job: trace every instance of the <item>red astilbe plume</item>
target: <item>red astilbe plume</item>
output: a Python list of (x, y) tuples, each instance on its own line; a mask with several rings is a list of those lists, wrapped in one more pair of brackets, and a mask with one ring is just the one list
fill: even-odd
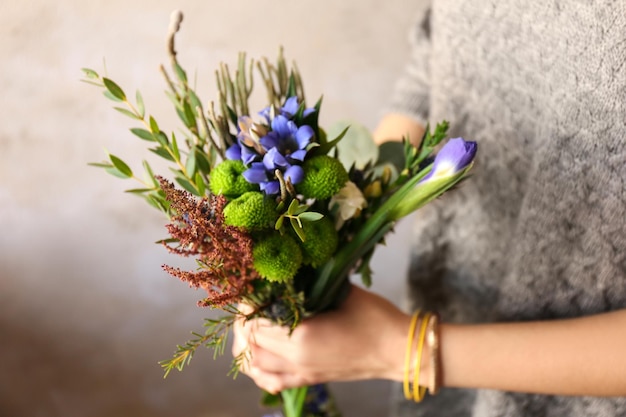
[(186, 271), (166, 265), (162, 267), (170, 274), (188, 283), (195, 288), (203, 288), (209, 296), (197, 303), (200, 307), (221, 307), (240, 301), (242, 296), (252, 288), (251, 282), (259, 277), (253, 266), (253, 241), (249, 234), (242, 229), (224, 224), (223, 209), (227, 202), (225, 196), (213, 196), (196, 199), (187, 191), (176, 189), (172, 183), (161, 177), (157, 177), (172, 210), (171, 223), (166, 226), (172, 238), (178, 240), (178, 245), (174, 246), (164, 243), (169, 252), (184, 256), (197, 256), (202, 269), (195, 271)]

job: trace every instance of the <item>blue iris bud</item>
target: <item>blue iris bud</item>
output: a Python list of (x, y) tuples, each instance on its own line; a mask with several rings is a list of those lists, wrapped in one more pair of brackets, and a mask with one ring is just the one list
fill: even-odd
[(456, 138), (448, 141), (437, 154), (430, 170), (410, 192), (407, 196), (388, 212), (388, 220), (397, 220), (411, 213), (439, 196), (460, 181), (470, 169), (477, 151), (477, 142), (466, 141), (462, 138)]

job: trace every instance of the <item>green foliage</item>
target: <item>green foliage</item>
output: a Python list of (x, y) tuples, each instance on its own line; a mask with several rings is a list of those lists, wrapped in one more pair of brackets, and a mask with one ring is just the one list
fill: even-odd
[(251, 191), (243, 194), (239, 197), (229, 202), (224, 209), (225, 223), (232, 226), (242, 227), (248, 230), (257, 230), (267, 228), (271, 228), (275, 223), (278, 216), (276, 209), (276, 205), (273, 200), (266, 198), (262, 192), (255, 191)]
[(305, 173), (304, 178), (295, 188), (307, 198), (312, 198), (322, 200), (328, 199), (337, 193), (345, 184), (349, 178), (347, 172), (339, 160), (335, 158), (325, 155), (321, 155), (306, 160), (303, 165), (303, 169)]
[(333, 222), (327, 216), (315, 221), (307, 221), (303, 222), (303, 230), (305, 238), (300, 244), (303, 254), (303, 263), (312, 265), (313, 267), (317, 267), (327, 262), (336, 251), (338, 243), (338, 235)]
[(287, 235), (282, 236), (276, 232), (271, 234), (262, 236), (255, 244), (253, 251), (254, 263), (254, 267), (262, 277), (270, 281), (283, 282), (294, 277), (302, 262), (302, 253), (300, 248), (294, 239)]
[[(232, 327), (237, 317), (235, 314), (231, 314), (215, 319), (205, 319), (204, 326), (206, 329), (203, 335), (192, 331), (194, 338), (181, 345), (177, 345), (177, 349), (171, 359), (160, 361), (159, 363), (165, 372), (163, 377), (167, 377), (170, 372), (175, 369), (182, 371), (185, 366), (189, 364), (195, 352), (199, 347), (203, 346), (214, 349), (214, 357), (223, 354), (227, 344), (229, 331)], [(236, 312), (231, 309), (231, 313)]]
[(216, 166), (212, 171), (210, 175), (210, 189), (213, 194), (218, 195), (222, 194), (230, 198), (234, 198), (238, 197), (246, 192), (253, 191), (259, 187), (257, 185), (247, 182), (242, 173), (248, 169), (241, 160), (225, 160)]

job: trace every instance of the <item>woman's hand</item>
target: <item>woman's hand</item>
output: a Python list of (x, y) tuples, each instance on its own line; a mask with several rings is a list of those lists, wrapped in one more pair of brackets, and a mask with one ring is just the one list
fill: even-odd
[(245, 349), (249, 349), (251, 357), (241, 370), (251, 377), (258, 386), (270, 392), (277, 392), (287, 388), (323, 382), (378, 378), (402, 380), (404, 349), (410, 318), (388, 301), (381, 297), (353, 285), (349, 295), (339, 309), (316, 316), (301, 323), (290, 336), (287, 328), (272, 324), (269, 320), (257, 319), (246, 322), (240, 320), (235, 327), (234, 334), (233, 355), (237, 356)]

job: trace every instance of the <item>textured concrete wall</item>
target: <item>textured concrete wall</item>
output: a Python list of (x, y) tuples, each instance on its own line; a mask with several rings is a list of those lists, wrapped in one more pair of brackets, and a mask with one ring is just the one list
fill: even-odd
[[(163, 93), (165, 87), (156, 67), (167, 60), (163, 42), (171, 10), (178, 7), (186, 13), (178, 43), (180, 61), (195, 75), (205, 101), (214, 97), (213, 71), (219, 61), (234, 62), (238, 51), (245, 50), (253, 57), (274, 57), (279, 45), (284, 45), (288, 57), (298, 62), (310, 98), (324, 94), (323, 124), (338, 119), (356, 119), (373, 128), (407, 54), (406, 33), (413, 14), (411, 0), (346, 0), (339, 2), (265, 0), (249, 1), (86, 1), (72, 0), (3, 2), (0, 9), (0, 417), (247, 416), (261, 415), (256, 387), (243, 376), (234, 381), (226, 377), (230, 356), (213, 362), (208, 351), (199, 352), (189, 369), (164, 380), (157, 361), (170, 356), (176, 344), (187, 340), (190, 330), (201, 330), (202, 318), (213, 314), (194, 306), (200, 295), (161, 271), (160, 264), (173, 261), (155, 241), (165, 236), (164, 218), (141, 200), (121, 191), (132, 186), (85, 164), (104, 158), (103, 147), (136, 163), (147, 156), (143, 144), (126, 131), (133, 123), (113, 110), (97, 89), (80, 82), (82, 66), (102, 70), (105, 58), (108, 74), (131, 92), (140, 88), (149, 109), (169, 131), (177, 128), (176, 120)], [(406, 262), (406, 233), (399, 232), (375, 258), (376, 290), (398, 301)], [(337, 384), (336, 389), (346, 416), (384, 416), (388, 384), (372, 382)]]

